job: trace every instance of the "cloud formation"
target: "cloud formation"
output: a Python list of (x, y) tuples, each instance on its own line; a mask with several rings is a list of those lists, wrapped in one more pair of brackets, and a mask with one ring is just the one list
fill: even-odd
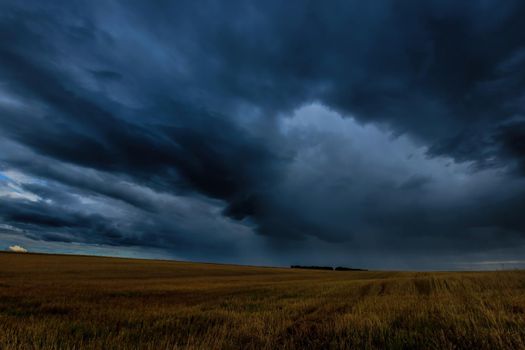
[(358, 264), (382, 267), (419, 265), (423, 258), (436, 262), (450, 259), (514, 260), (525, 248), (525, 145), (525, 36), (525, 5), (519, 1), (397, 3), (393, 1), (360, 2), (248, 1), (226, 3), (209, 0), (206, 4), (184, 1), (154, 5), (136, 1), (52, 3), (4, 1), (0, 6), (0, 217), (6, 235), (16, 234), (43, 244), (75, 244), (161, 251), (180, 258), (258, 263)]
[(12, 245), (14, 246), (9, 246), (9, 251), (19, 253), (27, 253), (27, 249), (24, 248), (18, 245)]

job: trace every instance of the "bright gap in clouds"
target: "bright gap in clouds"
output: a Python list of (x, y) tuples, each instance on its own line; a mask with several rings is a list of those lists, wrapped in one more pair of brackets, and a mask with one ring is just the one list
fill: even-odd
[(36, 182), (36, 181), (25, 175), (16, 171), (10, 170), (5, 170), (2, 172), (0, 172), (0, 199), (3, 197), (26, 200), (33, 202), (35, 202), (42, 199), (39, 196), (29, 191), (23, 189), (23, 184)]

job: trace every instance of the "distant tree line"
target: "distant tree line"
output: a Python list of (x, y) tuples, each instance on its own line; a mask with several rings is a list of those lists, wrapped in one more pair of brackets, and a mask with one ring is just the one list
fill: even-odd
[(353, 268), (339, 266), (333, 269), (336, 271), (367, 271), (367, 269)]
[(320, 270), (341, 271), (367, 271), (366, 269), (362, 269), (345, 267), (340, 266), (333, 268), (335, 267), (327, 266), (309, 266), (295, 265), (291, 265), (292, 270), (293, 269), (307, 269)]

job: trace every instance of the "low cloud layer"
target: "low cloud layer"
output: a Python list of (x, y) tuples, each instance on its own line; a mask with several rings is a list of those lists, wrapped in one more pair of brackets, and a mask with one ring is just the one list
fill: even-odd
[(9, 251), (19, 253), (26, 253), (28, 252), (27, 249), (24, 248), (18, 245), (12, 245), (14, 246), (9, 246)]
[(515, 261), (525, 250), (525, 109), (525, 23), (525, 6), (521, 1), (466, 3), (431, 1), (419, 4), (379, 1), (371, 3), (280, 1), (208, 2), (204, 4), (184, 1), (154, 5), (133, 1), (53, 3), (7, 1), (0, 4), (0, 241), (21, 237), (48, 249), (70, 245), (132, 252), (187, 259), (267, 264), (357, 264), (363, 267), (438, 267), (443, 261)]

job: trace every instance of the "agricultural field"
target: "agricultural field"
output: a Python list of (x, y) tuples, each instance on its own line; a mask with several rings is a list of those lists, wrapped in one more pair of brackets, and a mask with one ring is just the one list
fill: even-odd
[(525, 349), (525, 271), (471, 272), (431, 272), (329, 271), (253, 267), (211, 264), (97, 257), (2, 253), (0, 257), (0, 349)]

